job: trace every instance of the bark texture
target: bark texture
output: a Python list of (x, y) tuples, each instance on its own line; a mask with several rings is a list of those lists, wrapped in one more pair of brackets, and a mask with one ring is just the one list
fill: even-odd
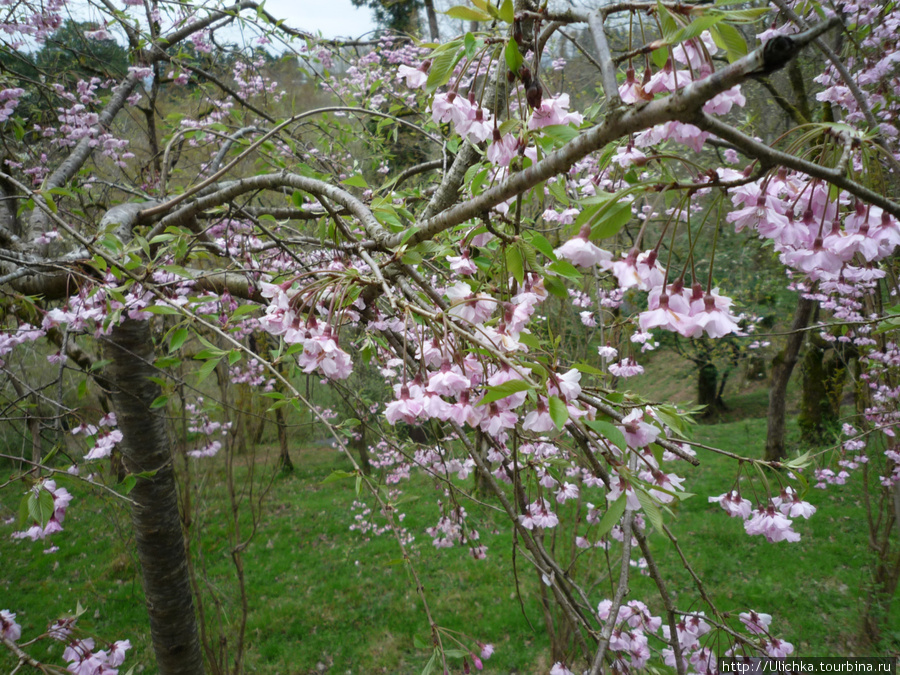
[(816, 301), (800, 297), (785, 349), (775, 358), (772, 369), (772, 378), (767, 416), (767, 437), (765, 455), (766, 461), (778, 461), (786, 456), (784, 441), (785, 432), (786, 400), (787, 387), (805, 337), (804, 330), (809, 323)]
[(150, 409), (150, 403), (161, 394), (158, 385), (148, 379), (154, 375), (152, 341), (148, 322), (128, 320), (112, 330), (106, 349), (110, 363), (107, 377), (112, 386), (112, 400), (123, 439), (121, 446), (125, 466), (129, 473), (156, 471), (152, 478), (140, 478), (129, 496), (133, 499), (132, 520), (138, 556), (141, 566), (152, 640), (160, 675), (202, 675), (204, 669), (194, 611), (170, 445), (165, 420), (160, 411)]

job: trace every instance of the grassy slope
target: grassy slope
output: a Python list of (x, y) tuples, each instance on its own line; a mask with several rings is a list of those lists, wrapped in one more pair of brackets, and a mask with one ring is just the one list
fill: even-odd
[[(399, 556), (395, 543), (387, 536), (365, 538), (347, 530), (352, 521), (353, 481), (321, 483), (334, 469), (348, 469), (347, 461), (328, 449), (295, 451), (296, 475), (277, 479), (267, 505), (267, 515), (245, 557), (250, 598), (248, 671), (255, 673), (307, 673), (323, 667), (334, 673), (418, 673), (428, 653), (413, 646), (413, 637), (428, 641), (426, 621), (406, 568), (394, 562)], [(740, 521), (731, 519), (705, 499), (732, 487), (734, 464), (704, 452), (702, 468), (688, 473), (687, 490), (698, 494), (681, 505), (672, 528), (721, 609), (736, 612), (752, 608), (775, 615), (773, 627), (803, 653), (815, 656), (852, 654), (860, 601), (865, 589), (865, 541), (858, 485), (810, 494), (819, 511), (809, 522), (796, 523), (803, 538), (799, 545), (773, 544), (744, 535)], [(152, 669), (139, 579), (132, 561), (126, 514), (116, 505), (88, 496), (78, 485), (58, 553), (44, 556), (41, 544), (9, 541), (12, 524), (0, 527), (0, 557), (5, 567), (0, 583), (0, 605), (18, 611), (25, 638), (34, 637), (54, 616), (74, 610), (77, 600), (87, 608), (83, 624), (110, 639), (129, 637), (137, 647), (126, 664), (140, 663)], [(519, 574), (526, 613), (537, 630), (533, 633), (518, 607), (510, 567), (511, 537), (507, 529), (492, 535), (490, 522), (500, 523), (474, 505), (466, 506), (473, 518), (488, 518), (480, 530), (489, 550), (488, 560), (475, 563), (461, 550), (435, 551), (423, 529), (434, 524), (434, 490), (422, 479), (415, 479), (406, 493), (423, 497), (406, 505), (405, 525), (416, 537), (414, 562), (428, 593), (437, 623), (498, 647), (490, 663), (493, 672), (546, 673), (549, 667), (537, 588), (527, 571)], [(207, 486), (210, 505), (199, 521), (206, 522), (204, 560), (209, 586), (219, 591), (221, 616), (237, 616), (225, 537), (227, 530), (225, 495), (215, 471)], [(764, 439), (764, 419), (749, 420), (699, 428), (698, 441), (757, 455)], [(657, 536), (652, 540), (681, 610), (697, 609), (692, 583)], [(637, 575), (630, 596), (638, 599), (652, 594), (650, 580)], [(7, 510), (14, 507), (18, 495), (8, 489), (0, 495)], [(58, 662), (60, 649), (54, 646), (44, 658)]]

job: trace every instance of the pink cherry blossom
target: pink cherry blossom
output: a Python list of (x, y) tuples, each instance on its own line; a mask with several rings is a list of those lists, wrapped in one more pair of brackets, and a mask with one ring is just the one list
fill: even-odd
[(624, 434), (627, 444), (632, 448), (642, 448), (647, 446), (654, 442), (662, 431), (659, 428), (644, 421), (645, 417), (643, 409), (637, 408), (622, 419), (622, 425), (618, 427)]
[(493, 141), (487, 150), (487, 159), (493, 164), (500, 166), (508, 166), (516, 154), (519, 147), (519, 140), (514, 134), (507, 134), (501, 137), (498, 130), (495, 128), (493, 134)]
[(591, 231), (589, 226), (584, 225), (577, 236), (555, 250), (557, 256), (568, 260), (578, 267), (591, 267), (595, 265), (600, 265), (602, 269), (609, 269), (612, 258), (612, 254), (594, 245), (590, 240)]
[(0, 611), (0, 636), (13, 642), (17, 641), (21, 636), (21, 626), (15, 622), (16, 614), (5, 609)]
[(763, 613), (758, 613), (752, 610), (748, 612), (739, 613), (739, 618), (746, 627), (748, 631), (754, 634), (766, 634), (772, 619), (771, 615)]
[(576, 112), (569, 112), (570, 101), (567, 92), (554, 97), (543, 97), (540, 107), (535, 109), (526, 127), (531, 130), (553, 125), (566, 125), (571, 123), (577, 126), (583, 122), (583, 115)]
[(750, 501), (741, 497), (740, 493), (736, 489), (715, 497), (709, 497), (708, 500), (712, 504), (718, 502), (723, 509), (732, 517), (739, 517), (746, 520), (750, 517), (752, 510), (752, 505)]
[(427, 64), (424, 64), (416, 69), (405, 65), (399, 65), (397, 73), (397, 80), (405, 79), (407, 87), (413, 89), (424, 88), (427, 81), (427, 68), (422, 68)]

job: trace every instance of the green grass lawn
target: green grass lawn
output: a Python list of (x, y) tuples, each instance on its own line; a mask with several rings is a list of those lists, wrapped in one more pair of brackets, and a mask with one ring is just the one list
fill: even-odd
[[(366, 537), (348, 529), (353, 522), (354, 480), (323, 482), (335, 469), (350, 470), (349, 461), (328, 448), (295, 450), (296, 473), (277, 477), (264, 504), (264, 517), (244, 556), (249, 604), (246, 673), (420, 673), (431, 652), (415, 645), (429, 642), (427, 622), (407, 566), (401, 563), (397, 544), (389, 534)], [(705, 499), (732, 488), (735, 463), (701, 449), (702, 467), (679, 471), (688, 478), (684, 487), (697, 495), (679, 504), (671, 527), (720, 610), (736, 613), (752, 609), (773, 614), (773, 629), (803, 654), (812, 656), (865, 655), (857, 645), (860, 606), (866, 591), (866, 538), (858, 479), (845, 487), (811, 491), (809, 498), (819, 509), (810, 521), (794, 521), (803, 538), (796, 544), (772, 544), (745, 534), (741, 523)], [(108, 499), (89, 494), (80, 483), (66, 485), (75, 494), (56, 554), (41, 553), (47, 544), (9, 540), (14, 525), (0, 525), (0, 607), (17, 611), (25, 640), (40, 634), (50, 620), (84, 606), (81, 626), (109, 640), (129, 638), (135, 646), (125, 665), (139, 664), (135, 672), (154, 672), (140, 580), (133, 557), (128, 512)], [(520, 554), (518, 579), (525, 615), (518, 604), (516, 579), (511, 571), (512, 535), (500, 516), (475, 504), (464, 504), (489, 550), (487, 560), (474, 562), (463, 548), (436, 551), (424, 529), (436, 523), (435, 500), (439, 497), (427, 479), (415, 475), (404, 494), (419, 498), (404, 504), (404, 525), (415, 537), (410, 559), (424, 586), (434, 619), (442, 627), (496, 646), (488, 671), (504, 673), (546, 673), (552, 664), (542, 620), (538, 583)], [(214, 467), (201, 483), (204, 503), (192, 526), (204, 545), (194, 544), (206, 615), (212, 622), (232, 626), (240, 614), (228, 542), (231, 527), (220, 462), (213, 459)], [(699, 427), (696, 440), (753, 456), (761, 456), (766, 420), (747, 419), (736, 422)], [(693, 583), (661, 536), (653, 534), (650, 542), (679, 610), (701, 610)], [(3, 518), (13, 515), (22, 492), (11, 485), (0, 494)], [(648, 578), (635, 573), (629, 598), (654, 597), (653, 585)], [(40, 644), (33, 655), (60, 664), (61, 646)], [(592, 590), (592, 602), (609, 596), (608, 584)], [(7, 672), (15, 664), (0, 652), (0, 670)], [(602, 552), (587, 564), (605, 565)], [(894, 649), (900, 647), (900, 621), (896, 630)], [(249, 516), (242, 517), (241, 529), (249, 532)], [(234, 630), (223, 632), (233, 646)]]

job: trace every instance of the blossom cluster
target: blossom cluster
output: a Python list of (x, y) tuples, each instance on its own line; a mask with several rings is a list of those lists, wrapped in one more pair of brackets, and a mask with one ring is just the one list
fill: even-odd
[[(46, 523), (35, 521), (30, 527), (25, 530), (15, 532), (11, 535), (13, 539), (29, 539), (33, 541), (42, 540), (53, 534), (61, 532), (67, 509), (73, 497), (69, 491), (62, 487), (58, 487), (55, 480), (43, 480), (32, 488), (32, 493), (39, 503), (41, 493), (46, 491), (52, 498), (52, 511)], [(47, 553), (55, 552), (58, 548), (53, 546), (43, 551)]]
[(739, 491), (735, 490), (707, 499), (711, 503), (718, 503), (730, 516), (743, 519), (747, 535), (762, 535), (770, 542), (788, 541), (795, 542), (800, 540), (800, 534), (793, 530), (791, 518), (802, 517), (806, 520), (815, 513), (816, 507), (800, 498), (799, 494), (791, 486), (786, 486), (779, 495), (771, 499), (767, 505), (760, 504), (754, 512), (750, 501), (742, 497)]

